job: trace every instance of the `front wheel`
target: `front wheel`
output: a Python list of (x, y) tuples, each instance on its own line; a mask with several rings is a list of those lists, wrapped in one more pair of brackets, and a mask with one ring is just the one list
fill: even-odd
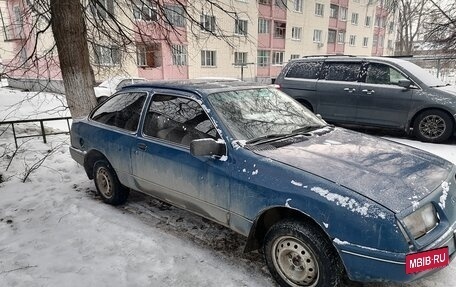
[(113, 205), (119, 205), (125, 203), (127, 199), (129, 194), (129, 190), (120, 183), (115, 172), (109, 163), (105, 160), (99, 160), (95, 162), (93, 171), (94, 175), (93, 176), (96, 188), (98, 192), (102, 198), (104, 202)]
[(421, 141), (437, 143), (443, 142), (447, 140), (452, 134), (454, 125), (452, 120), (448, 114), (440, 110), (428, 110), (419, 114), (415, 120), (413, 128), (414, 135)]
[(322, 231), (312, 225), (306, 225), (300, 222), (294, 221), (283, 221), (274, 225), (268, 232), (265, 237), (264, 250), (265, 259), (270, 272), (279, 285), (283, 287), (300, 287), (305, 286), (309, 287), (338, 286), (342, 277), (343, 268), (337, 253)]

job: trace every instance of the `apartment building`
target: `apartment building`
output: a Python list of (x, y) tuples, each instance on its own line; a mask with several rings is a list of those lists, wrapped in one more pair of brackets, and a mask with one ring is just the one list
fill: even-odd
[[(82, 0), (83, 4), (91, 11), (88, 31), (93, 69), (98, 82), (115, 74), (127, 74), (155, 80), (168, 79), (182, 79), (202, 77), (231, 77), (268, 83), (275, 78), (289, 59), (312, 55), (339, 54), (362, 55), (393, 55), (395, 32), (394, 16), (386, 8), (385, 1), (359, 0), (221, 0), (213, 2), (200, 0), (187, 2), (167, 0), (156, 6), (157, 1), (139, 0), (103, 0), (94, 5), (88, 0)], [(0, 0), (0, 8), (3, 31), (0, 36), (0, 56), (4, 65), (18, 67), (9, 70), (15, 77), (32, 78), (60, 78), (56, 52), (50, 53), (54, 44), (51, 32), (47, 31), (45, 36), (36, 37), (33, 32), (41, 26), (33, 24), (33, 17), (22, 12), (29, 11), (28, 0)], [(109, 14), (114, 15), (119, 22), (124, 23), (133, 43), (119, 45), (109, 37), (97, 31), (96, 20)], [(34, 58), (37, 62), (32, 65), (24, 62), (35, 49), (38, 56)]]

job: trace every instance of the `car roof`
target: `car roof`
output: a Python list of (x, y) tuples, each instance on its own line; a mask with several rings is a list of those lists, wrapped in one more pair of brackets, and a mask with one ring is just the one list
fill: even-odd
[(335, 60), (342, 59), (347, 60), (352, 59), (371, 61), (373, 60), (376, 61), (394, 63), (401, 63), (406, 61), (407, 60), (397, 57), (390, 57), (368, 56), (364, 56), (342, 55), (308, 55), (310, 56), (305, 56), (301, 58), (291, 60), (290, 62), (308, 61), (323, 60)]
[(247, 82), (241, 81), (234, 79), (192, 79), (188, 80), (162, 81), (151, 81), (134, 84), (125, 86), (122, 90), (134, 88), (159, 89), (171, 89), (200, 94), (201, 95), (207, 95), (212, 93), (228, 91), (232, 91), (245, 89), (267, 87), (267, 85), (253, 82)]

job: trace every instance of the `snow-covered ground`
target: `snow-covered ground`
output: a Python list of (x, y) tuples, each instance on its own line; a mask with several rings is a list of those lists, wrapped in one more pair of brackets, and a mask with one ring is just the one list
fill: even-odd
[[(102, 203), (96, 194), (93, 182), (88, 180), (82, 168), (71, 159), (68, 150), (68, 135), (49, 136), (45, 145), (40, 138), (25, 139), (18, 152), (14, 155), (14, 143), (11, 130), (0, 125), (0, 174), (4, 182), (0, 184), (0, 286), (199, 286), (276, 286), (270, 276), (260, 254), (242, 254), (244, 238), (225, 228), (196, 216), (137, 193), (132, 193), (127, 205), (114, 207)], [(45, 105), (35, 95), (0, 88), (0, 119), (31, 117), (45, 117), (57, 107), (61, 107), (62, 99), (49, 94), (38, 95), (47, 101)], [(456, 286), (456, 263), (452, 262), (449, 267), (429, 277), (405, 286), (430, 287)], [(426, 144), (408, 139), (390, 138), (389, 139), (430, 151), (456, 163), (456, 143), (445, 145)], [(386, 283), (357, 284), (348, 282), (345, 286), (389, 287), (406, 285)], [(23, 134), (38, 132), (38, 126), (25, 125), (17, 128)], [(11, 114), (11, 105), (23, 98), (33, 98), (22, 102), (22, 107)], [(65, 110), (58, 108), (62, 115), (67, 115)], [(60, 128), (65, 129), (67, 123), (63, 123)]]

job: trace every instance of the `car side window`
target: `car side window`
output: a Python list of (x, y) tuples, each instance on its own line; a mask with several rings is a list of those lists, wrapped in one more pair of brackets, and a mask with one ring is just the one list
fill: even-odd
[(147, 94), (138, 92), (133, 92), (131, 93), (123, 93), (110, 98), (105, 102), (92, 114), (91, 119), (98, 122), (130, 131), (136, 131), (137, 129), (141, 113)]
[(209, 138), (218, 139), (219, 137), (216, 129), (199, 103), (191, 99), (182, 97), (167, 95), (154, 95), (146, 115), (143, 132), (146, 135), (166, 140), (187, 146), (189, 146), (191, 141), (195, 139)]
[(366, 78), (366, 83), (378, 84), (391, 85), (398, 85), (400, 80), (406, 80), (408, 79), (397, 70), (390, 66), (384, 64), (378, 63), (370, 63), (367, 69)]
[(322, 63), (323, 62), (308, 62), (300, 61), (293, 64), (288, 71), (285, 77), (292, 78), (314, 79), (317, 79), (319, 75)]
[(358, 76), (361, 69), (361, 63), (355, 62), (325, 62), (322, 69), (322, 74), (321, 78), (326, 80), (339, 81), (350, 81), (355, 82), (358, 80)]

